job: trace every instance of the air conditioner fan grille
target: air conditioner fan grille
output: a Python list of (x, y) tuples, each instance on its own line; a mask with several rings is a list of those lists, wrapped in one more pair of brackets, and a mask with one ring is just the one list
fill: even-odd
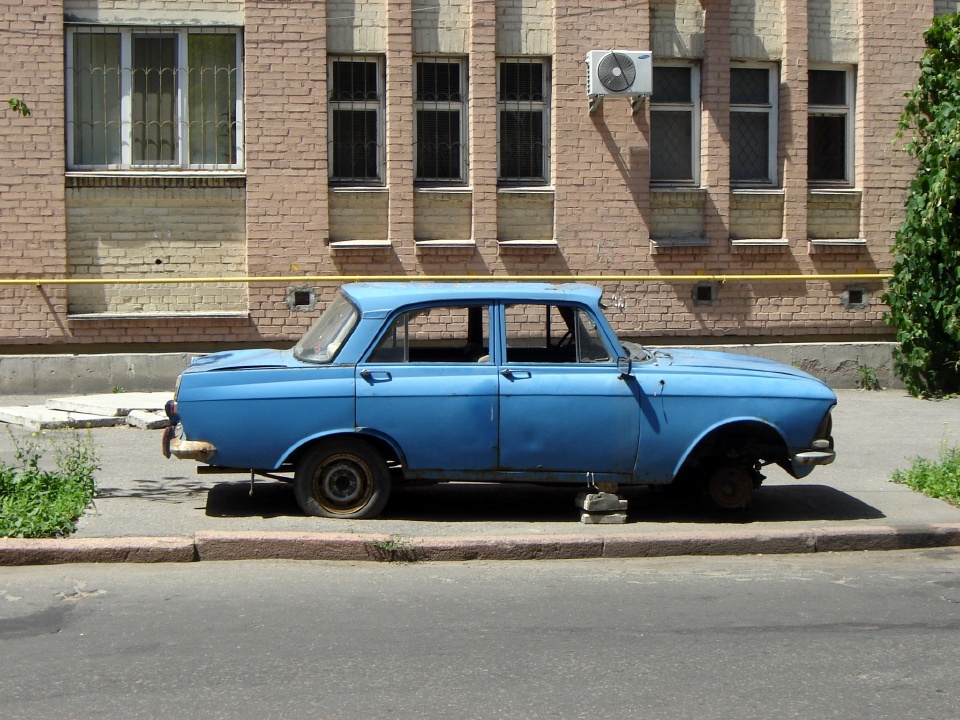
[(598, 66), (597, 77), (600, 83), (607, 89), (613, 92), (620, 92), (626, 90), (633, 85), (636, 77), (636, 70), (633, 59), (624, 53), (616, 52), (609, 52), (603, 57)]

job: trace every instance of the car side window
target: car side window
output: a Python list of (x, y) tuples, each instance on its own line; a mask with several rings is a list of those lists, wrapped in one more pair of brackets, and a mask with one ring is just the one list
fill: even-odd
[(401, 312), (392, 322), (368, 358), (367, 363), (464, 363), (489, 362), (489, 311), (485, 305), (468, 306), (431, 306)]
[(586, 363), (609, 362), (610, 355), (591, 316), (583, 309), (570, 305), (553, 305), (526, 303), (506, 306), (506, 358), (508, 363)]

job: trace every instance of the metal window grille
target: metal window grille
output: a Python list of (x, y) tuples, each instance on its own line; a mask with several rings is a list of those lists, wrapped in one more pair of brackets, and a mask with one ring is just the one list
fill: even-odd
[(776, 156), (776, 72), (768, 68), (732, 68), (730, 76), (730, 167), (731, 181), (740, 184), (773, 184), (776, 180), (775, 164)]
[(542, 59), (507, 59), (499, 61), (498, 70), (498, 131), (499, 181), (507, 183), (545, 184), (549, 179), (550, 146), (549, 137), (549, 90), (550, 84), (548, 63)]
[(68, 29), (66, 47), (68, 168), (73, 169), (233, 169), (242, 167), (242, 41), (239, 29), (209, 28), (76, 26)]
[(329, 138), (330, 176), (332, 181), (351, 183), (382, 183), (383, 151), (382, 145), (384, 102), (382, 63), (380, 56), (339, 56), (330, 59), (328, 81), (330, 124)]
[(466, 148), (466, 84), (465, 73), (466, 63), (460, 59), (438, 58), (419, 58), (415, 65), (414, 91), (415, 113), (415, 180), (423, 183), (465, 182)]
[(835, 70), (811, 69), (808, 73), (808, 178), (812, 183), (835, 184), (849, 184), (852, 180), (853, 154), (853, 125), (852, 118), (854, 87), (854, 74), (852, 70)]
[(696, 66), (659, 66), (653, 68), (653, 92), (650, 105), (650, 131), (651, 177), (652, 182), (678, 184), (692, 184), (698, 182), (699, 160), (699, 72)]

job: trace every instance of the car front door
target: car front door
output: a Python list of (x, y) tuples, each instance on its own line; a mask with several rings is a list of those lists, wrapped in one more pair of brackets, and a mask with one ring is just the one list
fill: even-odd
[(499, 420), (497, 368), (489, 358), (489, 308), (485, 305), (467, 306), (429, 306), (402, 312), (391, 321), (375, 347), (357, 367), (356, 386), (356, 414), (358, 427), (388, 438), (398, 446), (405, 458), (405, 468), (410, 478), (473, 479), (496, 469)]
[(561, 473), (596, 473), (597, 479), (616, 480), (632, 476), (639, 445), (640, 406), (634, 383), (626, 382), (617, 370), (615, 353), (606, 345), (588, 309), (573, 306), (521, 303), (503, 307), (504, 352), (499, 356), (500, 386), (500, 444), (499, 469), (503, 471), (544, 473), (562, 479)]

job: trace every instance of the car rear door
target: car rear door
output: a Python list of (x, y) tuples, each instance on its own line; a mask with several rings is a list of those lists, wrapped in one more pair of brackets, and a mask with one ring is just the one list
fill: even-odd
[(615, 354), (607, 347), (588, 309), (570, 305), (519, 303), (503, 307), (503, 332), (500, 336), (505, 342), (505, 351), (499, 356), (500, 414), (500, 440), (499, 469), (504, 471), (540, 473), (558, 476), (563, 473), (594, 473), (608, 480), (632, 478), (639, 445), (640, 405), (632, 384), (622, 379), (617, 369)]

